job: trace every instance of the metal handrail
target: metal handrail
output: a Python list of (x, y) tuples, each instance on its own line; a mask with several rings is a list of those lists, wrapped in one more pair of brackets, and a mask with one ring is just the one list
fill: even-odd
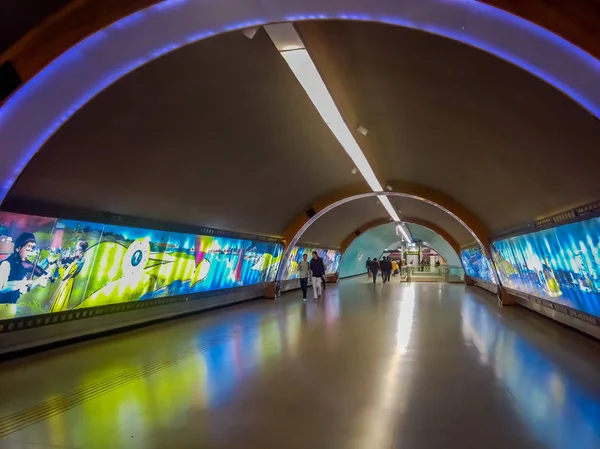
[(446, 283), (455, 280), (461, 281), (464, 276), (464, 270), (462, 266), (446, 265), (435, 266), (425, 265), (403, 265), (400, 270), (400, 277), (401, 281), (411, 282), (413, 277), (419, 277), (420, 275), (429, 276), (437, 276), (442, 277)]

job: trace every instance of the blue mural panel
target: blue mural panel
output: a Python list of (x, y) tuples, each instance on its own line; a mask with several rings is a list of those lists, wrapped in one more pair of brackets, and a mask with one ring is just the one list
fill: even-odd
[(340, 251), (327, 249), (306, 247), (299, 247), (297, 246), (293, 248), (286, 266), (283, 278), (285, 280), (298, 278), (298, 263), (302, 260), (303, 254), (307, 254), (309, 261), (312, 257), (312, 252), (317, 251), (319, 257), (323, 258), (326, 270), (326, 274), (332, 274), (338, 271), (341, 258), (341, 254)]
[(595, 316), (600, 316), (600, 217), (493, 242), (492, 255), (500, 280), (504, 286), (558, 303)]
[(283, 248), (280, 243), (256, 241), (216, 236), (183, 234), (160, 231), (0, 212), (0, 320), (23, 316), (51, 313), (74, 309), (178, 295), (183, 295), (274, 281), (281, 259)]
[(491, 265), (488, 259), (485, 255), (480, 246), (468, 248), (461, 250), (461, 260), (466, 273), (470, 277), (480, 279), (489, 283), (495, 283), (495, 279), (493, 273)]

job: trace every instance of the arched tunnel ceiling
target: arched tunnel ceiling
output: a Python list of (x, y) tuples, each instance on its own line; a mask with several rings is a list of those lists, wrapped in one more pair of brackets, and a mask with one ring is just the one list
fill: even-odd
[[(340, 266), (340, 276), (344, 277), (351, 276), (365, 272), (365, 264), (367, 257), (379, 257), (385, 249), (389, 249), (394, 246), (398, 239), (395, 229), (395, 223), (390, 223), (375, 227), (357, 237), (347, 249), (342, 258)], [(415, 238), (425, 242), (442, 256), (448, 265), (460, 266), (461, 264), (459, 256), (454, 250), (449, 243), (432, 231), (422, 226), (409, 223), (408, 227)]]
[[(307, 242), (324, 246), (335, 247), (339, 246), (343, 239), (362, 225), (377, 218), (386, 218), (386, 212), (375, 197), (369, 197), (348, 202), (328, 212), (317, 220), (305, 233), (301, 240)], [(404, 219), (417, 218), (435, 224), (447, 232), (461, 245), (471, 243), (474, 239), (460, 223), (445, 212), (432, 205), (414, 199), (398, 197), (390, 197), (391, 201), (395, 208), (401, 211), (400, 215)]]
[(448, 265), (458, 266), (462, 265), (459, 254), (453, 249), (451, 245), (435, 232), (425, 227), (414, 224), (408, 224), (408, 227), (412, 235), (417, 239), (423, 242), (424, 245), (428, 246), (438, 252)]
[(54, 136), (28, 166), (11, 193), (15, 196), (130, 215), (260, 234), (280, 235), (291, 220), (324, 193), (358, 181), (351, 173), (352, 165), (264, 31), (251, 40), (238, 33), (230, 33), (182, 48), (137, 70), (112, 86), (88, 104)]
[(452, 41), (404, 29), (364, 23), (334, 22), (330, 23), (311, 22), (298, 25), (316, 63), (333, 92), (370, 132), (366, 137), (358, 136), (361, 145), (369, 149), (369, 160), (380, 178), (415, 182), (441, 190), (466, 205), (482, 219), (494, 233), (600, 198), (600, 184), (596, 180), (596, 167), (600, 161), (600, 122), (561, 93), (526, 72), (499, 59)]
[[(351, 164), (263, 30), (251, 41), (238, 32), (222, 35), (179, 49), (131, 73), (98, 96), (73, 117), (50, 140), (27, 167), (10, 194), (8, 203), (24, 198), (136, 216), (279, 236), (290, 222), (322, 195), (360, 180), (351, 174)], [(300, 23), (299, 30), (344, 114), (351, 112), (359, 122), (348, 124), (353, 130), (360, 122), (370, 130), (368, 136), (357, 136), (379, 179), (411, 181), (444, 191), (465, 205), (496, 232), (599, 198), (600, 189), (595, 172), (600, 160), (600, 152), (594, 151), (600, 139), (600, 123), (556, 90), (512, 65), (462, 44), (419, 32), (385, 25), (351, 22)], [(345, 232), (314, 228), (305, 239), (330, 244)], [(441, 225), (461, 243), (473, 240), (454, 221)], [(421, 207), (414, 209), (415, 216), (435, 213)], [(413, 206), (397, 204), (405, 215)]]

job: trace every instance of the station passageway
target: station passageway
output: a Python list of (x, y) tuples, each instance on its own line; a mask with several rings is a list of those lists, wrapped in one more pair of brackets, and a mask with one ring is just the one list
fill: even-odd
[(302, 303), (296, 291), (277, 301), (262, 300), (189, 317), (5, 362), (0, 367), (0, 435), (1, 449), (42, 448), (384, 448), (423, 449), (446, 447), (501, 449), (590, 449), (600, 447), (600, 346), (595, 341), (523, 309), (497, 308), (494, 297), (478, 289), (449, 284), (375, 285), (368, 283), (366, 277), (346, 280), (328, 287), (323, 301)]

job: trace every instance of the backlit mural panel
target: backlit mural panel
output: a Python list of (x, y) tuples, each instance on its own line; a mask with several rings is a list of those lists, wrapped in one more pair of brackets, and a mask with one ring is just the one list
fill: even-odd
[(183, 295), (274, 281), (281, 258), (283, 248), (281, 244), (215, 236), (196, 235), (167, 232), (0, 212), (0, 319), (57, 312), (88, 307), (178, 295)]
[(492, 248), (494, 262), (502, 284), (509, 288), (543, 298), (596, 316), (600, 316), (600, 218), (595, 218), (494, 242)]
[(495, 281), (491, 265), (488, 259), (485, 255), (480, 246), (468, 248), (461, 250), (461, 258), (466, 274), (470, 277), (480, 279), (486, 282), (495, 284)]
[(285, 271), (283, 279), (285, 280), (298, 278), (298, 263), (302, 260), (303, 254), (307, 254), (309, 262), (312, 257), (312, 252), (317, 251), (318, 255), (323, 259), (326, 270), (326, 274), (332, 274), (338, 271), (341, 258), (341, 253), (337, 250), (331, 250), (318, 248), (302, 247), (294, 247), (290, 255)]

